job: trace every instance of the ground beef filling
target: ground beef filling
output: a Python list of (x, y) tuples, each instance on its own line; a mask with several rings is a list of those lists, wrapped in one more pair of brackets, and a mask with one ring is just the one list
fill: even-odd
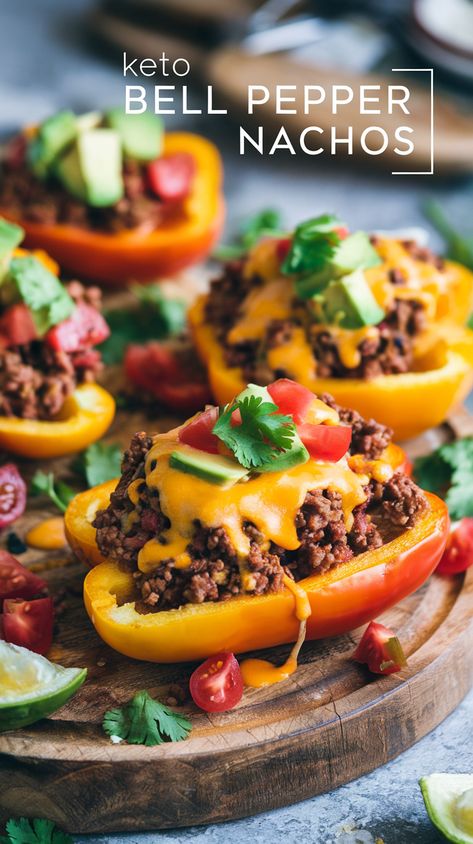
[[(94, 380), (97, 373), (101, 368), (101, 355), (96, 349), (88, 349), (72, 353), (54, 350), (41, 340), (36, 340), (26, 345), (16, 346), (0, 351), (0, 415), (28, 419), (49, 420), (60, 411), (67, 397), (71, 395), (79, 384)], [(93, 287), (86, 289), (78, 281), (73, 281), (67, 287), (69, 293), (76, 302), (86, 302), (96, 307), (100, 307), (100, 290)]]
[[(172, 559), (165, 561), (150, 574), (144, 574), (137, 569), (138, 553), (148, 540), (159, 535), (169, 527), (169, 521), (160, 509), (158, 493), (143, 483), (138, 505), (133, 505), (127, 494), (128, 485), (134, 480), (145, 477), (144, 462), (152, 440), (143, 433), (138, 433), (133, 439), (129, 450), (125, 453), (122, 477), (107, 509), (98, 512), (94, 524), (97, 529), (97, 543), (102, 553), (132, 571), (136, 585), (138, 610), (144, 612), (176, 608), (184, 604), (208, 601), (223, 601), (243, 591), (257, 595), (282, 589), (284, 573), (298, 580), (311, 574), (326, 571), (358, 554), (378, 547), (412, 525), (428, 505), (423, 493), (407, 476), (397, 472), (385, 485), (372, 481), (366, 491), (368, 500), (353, 511), (353, 526), (347, 531), (343, 515), (341, 496), (333, 490), (316, 490), (308, 493), (295, 521), (301, 548), (291, 552), (271, 543), (268, 547), (262, 535), (251, 522), (243, 526), (250, 540), (250, 552), (242, 572), (239, 566), (236, 552), (224, 528), (209, 529), (197, 522), (188, 550), (192, 562), (186, 569), (176, 569)], [(352, 411), (344, 411), (348, 419), (352, 415), (357, 445), (365, 443), (371, 455), (389, 436), (388, 429), (373, 430), (373, 423), (365, 421)], [(242, 589), (242, 573), (245, 583)]]
[(163, 203), (149, 191), (143, 166), (134, 161), (128, 160), (124, 164), (123, 178), (124, 184), (124, 195), (114, 206), (102, 208), (94, 208), (73, 197), (53, 178), (43, 182), (35, 178), (25, 165), (12, 167), (5, 163), (0, 178), (0, 207), (7, 208), (16, 218), (49, 225), (60, 224), (68, 224), (84, 228), (114, 232), (146, 225), (153, 229), (169, 217), (177, 213), (176, 203)]
[[(244, 261), (229, 261), (220, 277), (212, 282), (211, 291), (206, 307), (206, 319), (213, 326), (224, 349), (226, 364), (231, 367), (240, 367), (243, 371), (245, 380), (265, 384), (277, 377), (291, 377), (291, 373), (281, 370), (275, 372), (270, 370), (266, 361), (268, 350), (289, 342), (294, 328), (306, 324), (306, 336), (314, 355), (314, 373), (320, 377), (353, 378), (371, 379), (380, 375), (400, 374), (410, 371), (413, 361), (413, 340), (425, 327), (425, 312), (421, 303), (415, 300), (397, 299), (383, 321), (378, 325), (379, 333), (377, 338), (364, 340), (359, 346), (360, 364), (353, 368), (345, 366), (340, 357), (336, 340), (329, 330), (321, 332), (318, 326), (296, 316), (289, 319), (272, 321), (268, 325), (265, 337), (261, 340), (250, 340), (231, 345), (227, 340), (228, 333), (238, 320), (243, 302), (250, 290), (262, 283), (260, 278), (246, 279), (243, 274)], [(418, 260), (429, 261), (441, 267), (431, 252), (416, 246), (413, 242), (405, 242), (404, 247)], [(404, 285), (406, 280), (401, 270), (391, 270), (390, 275), (392, 285)]]

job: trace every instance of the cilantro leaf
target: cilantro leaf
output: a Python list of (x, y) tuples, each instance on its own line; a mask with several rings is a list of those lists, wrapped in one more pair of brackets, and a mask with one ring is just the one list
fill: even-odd
[(61, 830), (51, 820), (43, 819), (12, 818), (6, 822), (7, 837), (0, 839), (7, 844), (72, 844), (73, 840), (71, 836)]
[(414, 470), (416, 479), (420, 486), (443, 497), (447, 504), (451, 517), (456, 520), (468, 516), (473, 516), (473, 437), (467, 437), (441, 446), (429, 456), (419, 458), (415, 461)]
[(184, 300), (168, 298), (163, 294), (160, 283), (146, 285), (133, 285), (130, 289), (136, 299), (135, 305), (125, 309), (119, 308), (109, 310), (104, 314), (111, 331), (109, 338), (99, 347), (105, 364), (109, 365), (121, 362), (126, 348), (131, 343), (144, 343), (149, 340), (162, 339), (179, 334), (184, 329), (186, 306)]
[[(259, 396), (252, 395), (235, 401), (222, 412), (213, 429), (213, 433), (232, 451), (240, 464), (246, 468), (259, 468), (269, 463), (282, 451), (286, 451), (290, 448), (296, 434), (296, 428), (292, 418), (278, 413), (278, 407), (270, 401), (265, 401)], [(241, 424), (232, 426), (232, 414), (237, 410), (241, 413)]]
[(110, 480), (117, 478), (121, 473), (122, 451), (121, 446), (115, 443), (110, 444), (98, 442), (91, 445), (84, 451), (79, 456), (75, 462), (74, 467), (85, 479), (89, 487), (92, 487)]
[(45, 495), (49, 497), (61, 512), (65, 512), (69, 503), (75, 497), (76, 493), (71, 487), (62, 481), (55, 481), (53, 472), (45, 473), (38, 469), (32, 478), (30, 490), (33, 495)]
[(73, 300), (58, 278), (51, 272), (33, 255), (14, 258), (10, 262), (6, 284), (12, 284), (16, 289), (19, 296), (31, 311), (38, 332), (41, 337), (53, 326), (61, 322), (70, 316), (75, 309), (75, 305)]
[(341, 224), (337, 217), (330, 215), (322, 215), (302, 223), (296, 227), (293, 237), (291, 247), (281, 267), (282, 272), (286, 274), (304, 273), (323, 270), (330, 262), (341, 239), (335, 228)]
[(281, 229), (281, 216), (279, 211), (275, 209), (267, 208), (246, 219), (241, 225), (235, 243), (226, 245), (223, 244), (217, 247), (212, 254), (213, 259), (225, 261), (241, 257), (245, 254), (262, 238), (266, 236), (278, 237), (285, 234)]
[(117, 736), (131, 744), (139, 744), (147, 746), (154, 746), (159, 745), (166, 741), (180, 741), (186, 739), (192, 728), (190, 721), (185, 716), (175, 712), (149, 695), (146, 691), (140, 691), (124, 706), (106, 712), (103, 721), (103, 731), (110, 736)]
[(445, 240), (447, 248), (446, 257), (455, 260), (473, 270), (473, 235), (462, 235), (451, 226), (439, 203), (433, 200), (428, 200), (424, 205), (424, 212), (426, 216)]

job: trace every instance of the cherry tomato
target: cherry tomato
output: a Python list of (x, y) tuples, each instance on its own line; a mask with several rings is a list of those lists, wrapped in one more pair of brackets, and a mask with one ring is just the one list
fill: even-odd
[(212, 432), (213, 427), (217, 421), (219, 416), (219, 411), (217, 407), (210, 407), (193, 418), (179, 433), (179, 440), (193, 447), (209, 453), (219, 453), (219, 439)]
[(222, 712), (231, 709), (241, 700), (243, 692), (243, 681), (238, 661), (232, 653), (222, 652), (208, 659), (193, 672), (190, 679), (190, 690), (192, 698), (198, 707), (208, 712)]
[(10, 554), (6, 551), (0, 549), (0, 604), (3, 599), (14, 598), (30, 599), (45, 592), (47, 586), (46, 582), (21, 564)]
[(26, 485), (17, 468), (13, 463), (8, 463), (0, 467), (0, 529), (5, 527), (10, 524), (23, 514), (25, 509), (27, 492)]
[(451, 575), (463, 572), (473, 565), (473, 518), (465, 517), (458, 522), (453, 524), (444, 553), (438, 566), (436, 572), (441, 575)]
[(148, 181), (151, 191), (164, 202), (178, 201), (184, 198), (189, 194), (196, 169), (196, 162), (192, 155), (182, 152), (164, 156), (148, 164), (147, 171)]
[(7, 308), (0, 319), (0, 335), (4, 341), (4, 346), (26, 345), (38, 337), (37, 331), (31, 312), (24, 303), (18, 303)]
[(53, 615), (54, 615), (52, 598), (47, 597), (31, 601), (27, 601), (20, 599), (6, 599), (3, 603), (3, 635), (6, 642), (21, 646), (40, 654), (45, 655), (51, 646), (53, 629)]
[(346, 453), (350, 445), (352, 434), (352, 430), (350, 426), (320, 424), (316, 425), (306, 423), (297, 425), (297, 432), (312, 458), (317, 459), (336, 462), (342, 458)]
[(80, 303), (76, 307), (70, 317), (50, 329), (46, 336), (46, 341), (53, 349), (70, 353), (76, 352), (100, 343), (107, 339), (110, 333), (109, 327), (100, 312), (90, 304)]
[(296, 425), (303, 423), (307, 420), (307, 414), (312, 403), (315, 397), (313, 393), (307, 388), (290, 379), (284, 378), (274, 382), (267, 387), (269, 393), (272, 399), (279, 409), (282, 414), (292, 416)]
[(211, 401), (210, 389), (206, 381), (202, 380), (203, 373), (193, 374), (187, 371), (173, 351), (162, 344), (155, 342), (151, 342), (144, 346), (131, 345), (127, 348), (124, 359), (124, 364), (126, 375), (133, 385), (163, 403), (176, 410), (189, 411), (195, 411)]
[(393, 632), (381, 624), (372, 621), (366, 629), (353, 655), (353, 660), (367, 665), (371, 672), (386, 675), (400, 671), (407, 663), (401, 644)]

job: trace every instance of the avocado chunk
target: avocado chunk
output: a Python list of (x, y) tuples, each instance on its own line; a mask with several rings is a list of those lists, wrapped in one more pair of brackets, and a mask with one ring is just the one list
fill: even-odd
[(323, 319), (329, 324), (337, 324), (344, 328), (353, 329), (371, 325), (375, 325), (382, 321), (385, 315), (383, 310), (378, 304), (366, 280), (362, 270), (355, 270), (354, 272), (337, 280), (332, 280), (318, 299), (322, 307)]
[(57, 162), (56, 174), (66, 189), (71, 195), (93, 207), (105, 207), (113, 205), (122, 198), (124, 191), (120, 139), (118, 133), (111, 129), (98, 128), (84, 131), (78, 137), (75, 144), (69, 152)]
[(36, 137), (29, 143), (27, 153), (28, 161), (33, 172), (39, 179), (45, 179), (50, 173), (53, 165), (56, 160), (74, 140), (77, 134), (76, 116), (70, 111), (62, 111), (49, 118), (40, 125)]
[(172, 452), (169, 461), (170, 467), (185, 473), (193, 475), (205, 481), (221, 486), (231, 486), (247, 476), (248, 470), (241, 466), (235, 461), (225, 456), (206, 453), (191, 447), (186, 447), (181, 450)]
[(358, 269), (367, 269), (382, 263), (381, 259), (372, 245), (366, 232), (358, 231), (343, 239), (337, 247), (331, 262), (336, 275), (344, 275)]
[(266, 387), (261, 386), (250, 383), (240, 394), (238, 394), (235, 400), (237, 402), (242, 401), (247, 398), (254, 397), (261, 398), (263, 402), (268, 402), (274, 405), (274, 402), (269, 393)]
[(447, 840), (456, 844), (473, 844), (473, 774), (453, 774), (435, 773), (420, 779), (420, 784), (427, 811), (432, 822), (443, 834)]
[(103, 120), (103, 114), (99, 111), (90, 111), (76, 116), (76, 121), (77, 129), (78, 133), (99, 127)]
[(0, 283), (6, 275), (11, 257), (13, 252), (23, 239), (24, 235), (24, 230), (19, 226), (0, 218)]
[(153, 161), (161, 155), (163, 146), (164, 129), (162, 120), (156, 115), (146, 112), (139, 114), (127, 114), (120, 108), (114, 108), (107, 112), (105, 116), (106, 123), (119, 134), (125, 156), (140, 161)]

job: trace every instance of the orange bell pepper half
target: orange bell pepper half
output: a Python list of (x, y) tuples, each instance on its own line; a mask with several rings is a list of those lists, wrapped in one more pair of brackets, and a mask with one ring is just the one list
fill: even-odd
[(65, 402), (58, 416), (50, 421), (24, 419), (13, 417), (0, 416), (0, 447), (14, 454), (30, 458), (52, 458), (79, 451), (102, 437), (113, 420), (115, 412), (115, 402), (112, 396), (100, 386), (94, 383), (80, 385)]
[(199, 135), (177, 132), (165, 134), (163, 155), (184, 152), (191, 154), (197, 165), (191, 193), (186, 197), (180, 215), (166, 221), (153, 231), (138, 228), (117, 233), (97, 232), (71, 225), (62, 224), (48, 225), (13, 218), (8, 208), (0, 208), (0, 215), (21, 225), (25, 231), (25, 245), (32, 248), (39, 247), (46, 250), (61, 266), (64, 271), (80, 278), (86, 278), (121, 287), (131, 279), (147, 281), (175, 273), (205, 257), (220, 234), (224, 217), (224, 204), (222, 194), (222, 170), (220, 156), (215, 146)]

